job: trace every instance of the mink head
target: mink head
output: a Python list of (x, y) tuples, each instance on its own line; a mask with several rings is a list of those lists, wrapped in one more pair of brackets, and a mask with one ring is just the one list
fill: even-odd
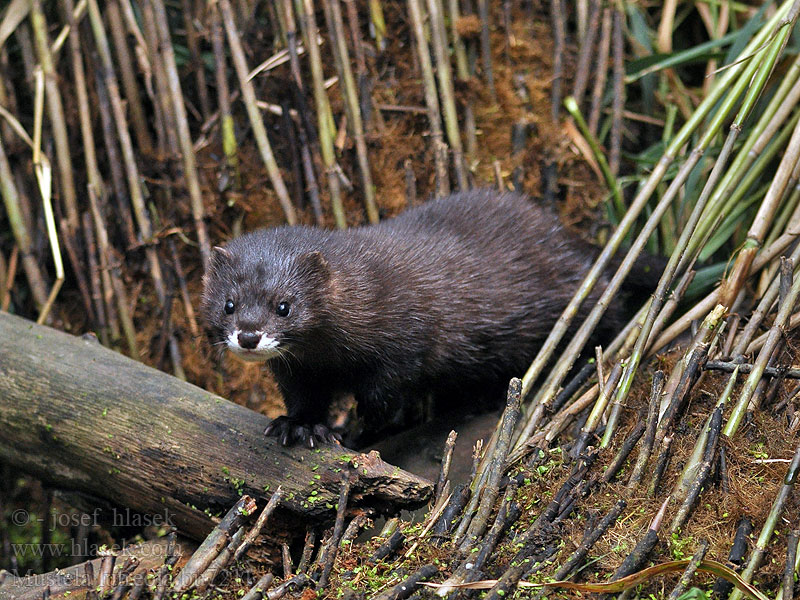
[(226, 346), (244, 361), (265, 361), (281, 355), (295, 355), (302, 351), (302, 341), (307, 341), (321, 322), (325, 311), (325, 300), (330, 274), (329, 265), (320, 252), (291, 245), (291, 239), (282, 234), (292, 228), (287, 228), (275, 236), (277, 230), (256, 232), (234, 239), (224, 248), (214, 248), (204, 280), (204, 288), (201, 305), (212, 345)]

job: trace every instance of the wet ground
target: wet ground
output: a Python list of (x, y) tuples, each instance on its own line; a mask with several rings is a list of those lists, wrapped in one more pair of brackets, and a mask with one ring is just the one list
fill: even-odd
[(383, 440), (369, 448), (378, 450), (385, 461), (430, 480), (435, 481), (439, 473), (445, 442), (450, 431), (455, 430), (458, 434), (450, 468), (450, 478), (453, 486), (469, 481), (473, 465), (472, 452), (476, 442), (480, 439), (487, 441), (492, 434), (500, 416), (500, 411), (477, 414), (466, 414), (462, 413), (450, 413), (436, 416), (434, 420)]

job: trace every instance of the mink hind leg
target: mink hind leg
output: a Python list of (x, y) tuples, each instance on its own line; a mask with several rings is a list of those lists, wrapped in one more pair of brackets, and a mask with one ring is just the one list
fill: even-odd
[(367, 377), (360, 381), (354, 393), (357, 404), (358, 426), (351, 428), (346, 439), (347, 445), (355, 447), (363, 447), (419, 423), (425, 412), (423, 406), (428, 397), (427, 391), (403, 381), (380, 377)]
[(335, 443), (340, 441), (339, 435), (330, 430), (327, 423), (328, 410), (332, 400), (332, 393), (329, 386), (320, 385), (317, 378), (310, 374), (292, 373), (291, 377), (277, 369), (273, 370), (287, 410), (287, 415), (276, 418), (265, 429), (265, 435), (276, 437), (283, 446), (291, 446), (298, 443), (313, 448), (319, 443)]

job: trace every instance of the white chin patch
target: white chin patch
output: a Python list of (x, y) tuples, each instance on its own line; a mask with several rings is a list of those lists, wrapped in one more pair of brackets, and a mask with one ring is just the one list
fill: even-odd
[(282, 353), (278, 348), (279, 342), (274, 338), (268, 336), (261, 332), (254, 332), (261, 336), (258, 345), (253, 349), (244, 348), (240, 345), (238, 337), (241, 331), (237, 329), (230, 333), (226, 339), (227, 347), (239, 358), (245, 361), (252, 362), (262, 362), (278, 356)]

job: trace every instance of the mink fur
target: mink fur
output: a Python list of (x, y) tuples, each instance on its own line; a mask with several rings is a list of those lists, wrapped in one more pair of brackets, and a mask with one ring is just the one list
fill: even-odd
[[(486, 393), (501, 397), (510, 377), (522, 375), (597, 256), (597, 250), (563, 228), (554, 214), (521, 195), (476, 189), (433, 200), (380, 224), (339, 231), (297, 226), (254, 231), (230, 241), (224, 249), (215, 249), (204, 283), (202, 306), (212, 344), (224, 344), (245, 360), (266, 360), (280, 387), (288, 414), (272, 422), (266, 433), (278, 436), (282, 444), (326, 442), (334, 438), (324, 422), (334, 394), (354, 393), (360, 413), (368, 413), (376, 421), (420, 394), (448, 395)], [(625, 308), (616, 300), (609, 308), (601, 326), (612, 331), (621, 324)], [(609, 278), (603, 277), (578, 313), (577, 323), (592, 309)]]

